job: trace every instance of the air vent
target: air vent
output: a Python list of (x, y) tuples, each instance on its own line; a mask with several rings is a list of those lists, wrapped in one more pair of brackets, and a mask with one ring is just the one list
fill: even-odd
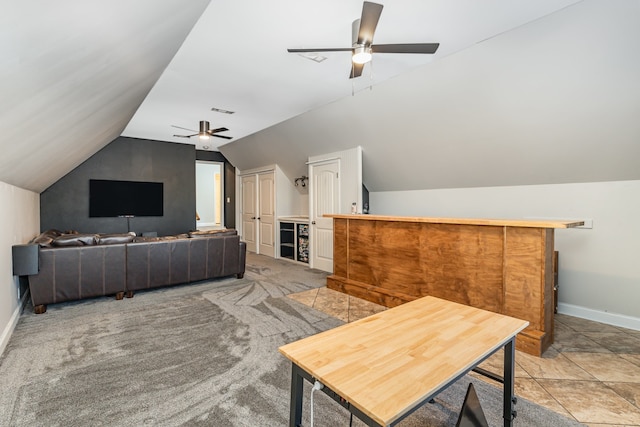
[(214, 107), (212, 107), (211, 110), (212, 111), (224, 114), (234, 114), (235, 112), (233, 111), (222, 109)]
[(327, 57), (313, 53), (300, 53), (299, 56), (314, 61), (318, 63), (320, 63), (327, 59)]

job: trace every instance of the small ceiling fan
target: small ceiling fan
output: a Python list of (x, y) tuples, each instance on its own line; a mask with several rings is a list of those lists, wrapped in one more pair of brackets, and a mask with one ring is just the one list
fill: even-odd
[(352, 51), (352, 66), (349, 78), (352, 78), (361, 76), (364, 65), (372, 59), (372, 53), (391, 53), (414, 54), (434, 54), (439, 47), (439, 43), (384, 44), (373, 44), (373, 37), (382, 11), (383, 5), (371, 2), (364, 1), (361, 18), (353, 21), (352, 28), (352, 46), (344, 48), (315, 48), (287, 49), (288, 52), (293, 53), (327, 52), (336, 51)]
[(185, 128), (179, 126), (171, 125), (172, 127), (189, 131), (197, 133), (189, 135), (180, 135), (174, 134), (173, 137), (190, 138), (197, 135), (201, 139), (209, 139), (210, 136), (227, 139), (231, 139), (234, 137), (223, 135), (218, 135), (219, 132), (224, 132), (230, 130), (224, 127), (214, 129), (210, 129), (210, 125), (208, 121), (200, 121), (199, 124), (200, 130), (198, 131), (193, 130)]

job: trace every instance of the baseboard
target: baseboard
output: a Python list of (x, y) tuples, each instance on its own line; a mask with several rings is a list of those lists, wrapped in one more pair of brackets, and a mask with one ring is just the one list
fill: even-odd
[(0, 336), (0, 355), (1, 357), (9, 341), (18, 322), (20, 316), (23, 311), (27, 301), (29, 294), (28, 289), (22, 296), (18, 305), (14, 311), (13, 315)]
[(572, 316), (607, 324), (611, 325), (640, 331), (640, 318), (619, 314), (600, 311), (586, 308), (570, 304), (562, 303), (558, 303), (558, 313)]

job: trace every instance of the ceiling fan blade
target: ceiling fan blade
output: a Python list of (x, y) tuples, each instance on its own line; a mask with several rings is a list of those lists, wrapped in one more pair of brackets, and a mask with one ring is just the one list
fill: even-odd
[(346, 51), (350, 51), (354, 48), (348, 47), (350, 48), (298, 48), (288, 49), (286, 50), (290, 53), (300, 53), (321, 52)]
[(364, 67), (364, 64), (360, 64), (354, 63), (352, 61), (352, 67), (349, 78), (351, 79), (352, 78), (359, 77), (363, 74), (362, 73)]
[(360, 26), (356, 43), (359, 45), (364, 45), (368, 46), (372, 43), (374, 34), (384, 5), (365, 1), (363, 4), (363, 8), (360, 22)]
[(208, 130), (210, 131), (207, 133), (213, 134), (218, 132), (222, 132), (230, 130), (224, 127), (222, 127), (220, 128)]
[(198, 132), (196, 131), (195, 130), (182, 127), (174, 125), (172, 125), (170, 126), (176, 128), (180, 129), (187, 130), (191, 132)]
[(198, 135), (199, 134), (187, 135), (179, 135), (175, 134), (172, 136), (176, 137), (185, 138), (190, 138), (190, 137)]
[(371, 46), (372, 52), (377, 53), (386, 53), (427, 54), (431, 54), (435, 53), (439, 46), (439, 43), (415, 43), (413, 44), (376, 44)]
[(229, 140), (233, 138), (234, 137), (229, 136), (214, 134), (210, 136), (226, 139), (230, 139)]

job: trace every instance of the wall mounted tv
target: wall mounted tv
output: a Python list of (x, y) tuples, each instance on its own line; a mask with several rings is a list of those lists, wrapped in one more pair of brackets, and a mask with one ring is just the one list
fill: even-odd
[(149, 182), (104, 180), (90, 179), (89, 184), (89, 217), (112, 217), (135, 216), (163, 216), (163, 182)]

